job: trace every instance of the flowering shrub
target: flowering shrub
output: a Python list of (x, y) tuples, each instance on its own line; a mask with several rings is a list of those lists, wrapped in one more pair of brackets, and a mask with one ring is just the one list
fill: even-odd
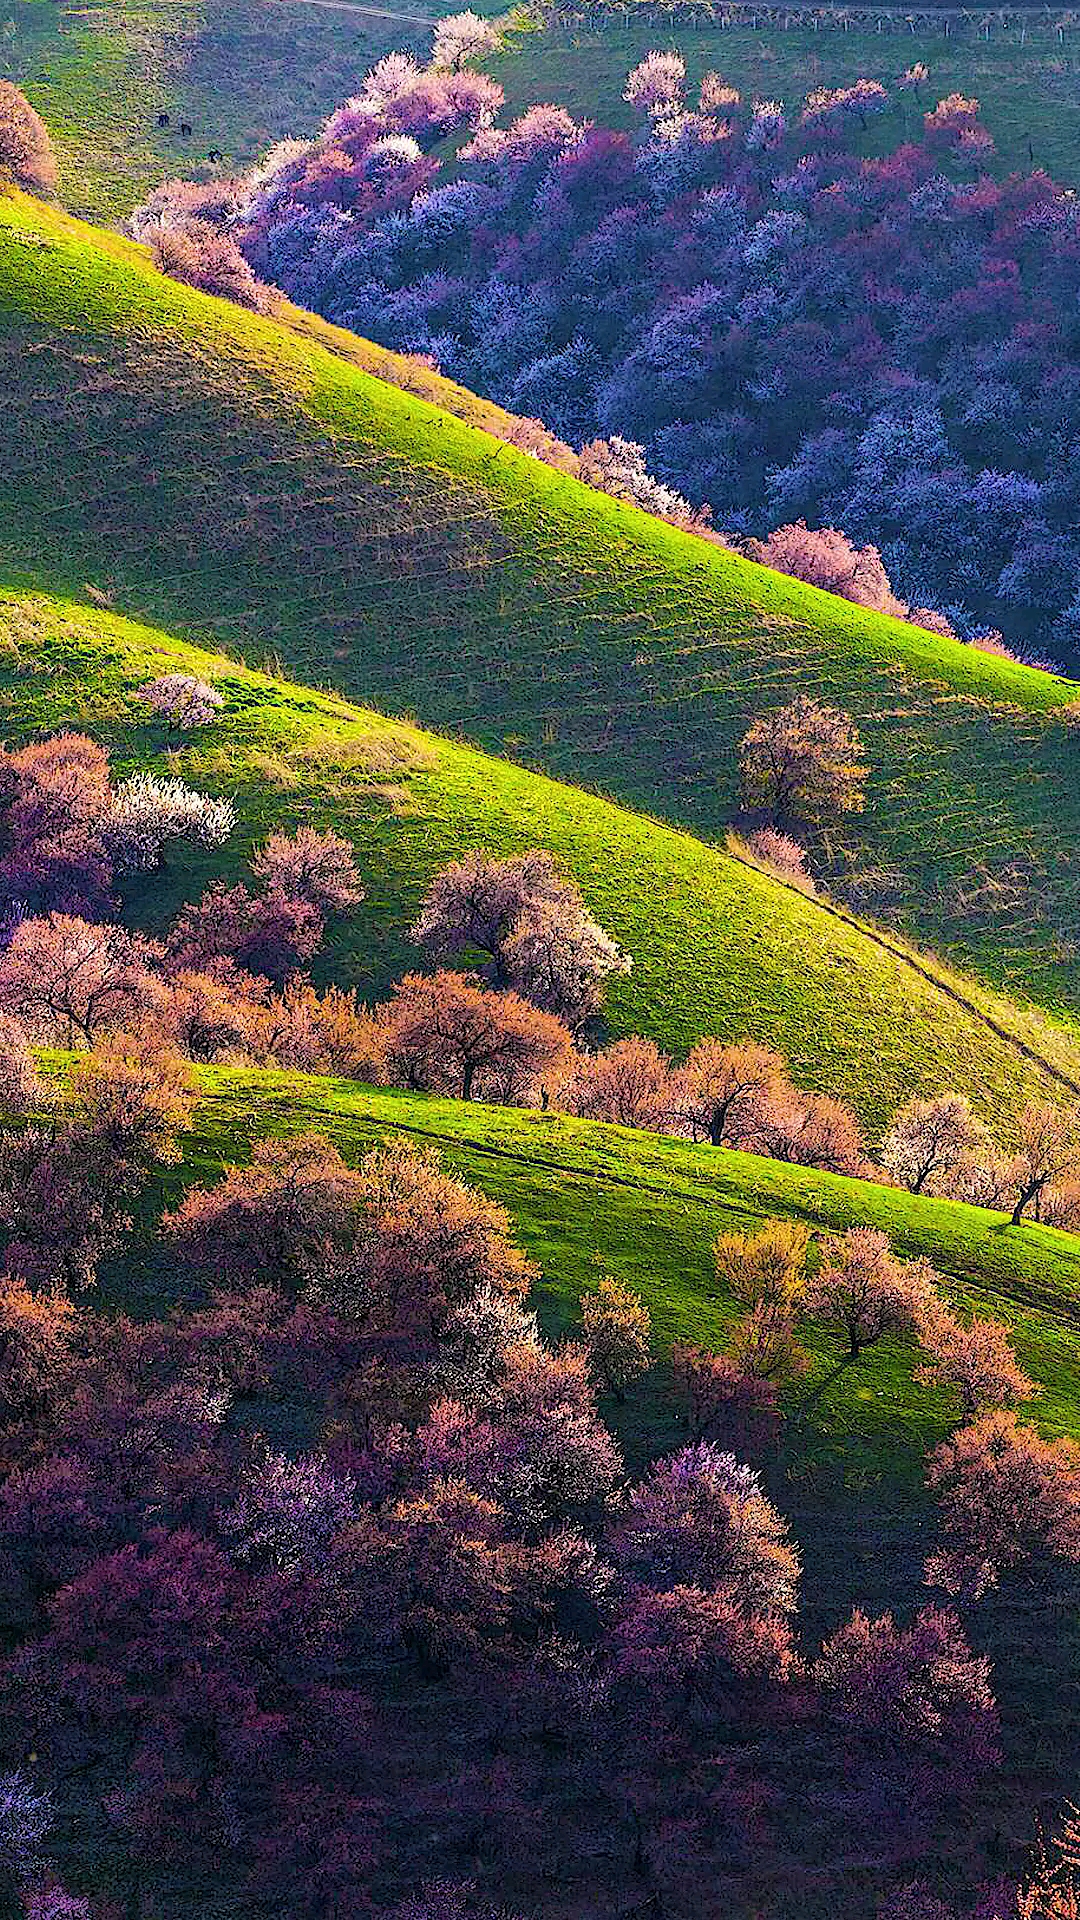
[(1070, 1440), (1047, 1441), (1003, 1408), (985, 1412), (941, 1443), (929, 1458), (926, 1480), (938, 1499), (944, 1546), (927, 1559), (927, 1580), (951, 1593), (977, 1598), (996, 1585), (1003, 1573), (1045, 1556), (1056, 1556), (1069, 1563), (1080, 1564), (1080, 1449)]
[(222, 1528), (243, 1560), (264, 1562), (287, 1574), (303, 1567), (318, 1569), (335, 1537), (343, 1530), (355, 1514), (355, 1489), (349, 1477), (334, 1474), (324, 1462), (310, 1456), (292, 1460), (283, 1454), (268, 1452), (264, 1460), (244, 1476), (236, 1503), (223, 1517)]
[(747, 543), (747, 552), (763, 564), (876, 611), (902, 617), (908, 609), (893, 595), (878, 548), (869, 546), (859, 551), (844, 534), (832, 527), (810, 530), (803, 519), (794, 524), (777, 528), (764, 541)]
[(147, 683), (138, 690), (138, 697), (150, 705), (157, 714), (186, 732), (210, 724), (224, 705), (223, 696), (210, 684), (194, 676), (177, 671), (165, 674)]
[(17, 185), (35, 194), (50, 194), (57, 186), (57, 169), (46, 125), (21, 91), (8, 80), (0, 79), (0, 173), (9, 172)]
[(689, 1585), (715, 1589), (722, 1584), (731, 1598), (751, 1612), (786, 1614), (794, 1611), (800, 1567), (798, 1553), (789, 1545), (785, 1526), (765, 1495), (757, 1474), (709, 1441), (700, 1441), (656, 1462), (645, 1480), (631, 1491), (612, 1529), (612, 1549), (618, 1564), (632, 1578), (662, 1588)]
[(182, 223), (168, 224), (163, 222), (146, 233), (156, 264), (174, 278), (207, 293), (217, 294), (259, 313), (272, 312), (274, 297), (273, 290), (257, 278), (235, 240), (205, 220), (190, 219)]
[(806, 868), (807, 850), (791, 836), (770, 827), (764, 827), (747, 834), (746, 847), (756, 861), (790, 884), (811, 895), (815, 892), (814, 882)]
[(252, 856), (252, 872), (270, 897), (276, 894), (304, 901), (322, 915), (346, 913), (362, 902), (365, 896), (351, 843), (330, 829), (321, 833), (302, 825), (292, 836), (279, 832), (272, 833), (264, 846)]
[(584, 1295), (581, 1304), (583, 1330), (590, 1361), (603, 1386), (621, 1396), (627, 1384), (647, 1369), (650, 1359), (651, 1317), (640, 1297), (610, 1276), (602, 1276), (595, 1292)]
[(457, 14), (445, 16), (437, 22), (432, 46), (431, 65), (437, 71), (455, 71), (476, 61), (497, 48), (500, 43), (500, 34), (495, 24), (469, 10)]
[(828, 1706), (840, 1719), (848, 1735), (870, 1749), (885, 1750), (895, 1767), (916, 1764), (927, 1752), (934, 1754), (940, 1770), (957, 1769), (963, 1779), (997, 1761), (997, 1710), (990, 1684), (990, 1659), (972, 1654), (956, 1613), (926, 1607), (908, 1630), (899, 1629), (890, 1613), (873, 1620), (859, 1610), (824, 1645), (813, 1674)]
[(165, 845), (170, 840), (186, 838), (209, 850), (224, 845), (236, 824), (235, 808), (229, 800), (215, 798), (195, 791), (178, 780), (138, 773), (117, 787), (111, 809), (102, 826), (102, 837), (119, 874), (154, 869), (160, 862)]
[(10, 1863), (20, 1875), (26, 1874), (39, 1858), (41, 1843), (53, 1822), (53, 1809), (48, 1795), (36, 1791), (20, 1770), (0, 1775), (0, 1836), (5, 1864)]

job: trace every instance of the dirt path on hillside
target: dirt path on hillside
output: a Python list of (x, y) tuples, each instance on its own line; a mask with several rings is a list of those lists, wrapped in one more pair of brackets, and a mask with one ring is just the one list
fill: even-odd
[(359, 15), (370, 18), (391, 20), (410, 25), (425, 27), (433, 30), (436, 23), (431, 17), (358, 4), (356, 0), (268, 0), (269, 4), (315, 6)]
[[(894, 944), (886, 934), (826, 898), (811, 898), (811, 904), (823, 913), (856, 931), (964, 1009), (998, 1038), (1067, 1091), (1080, 1097), (1080, 1083), (1019, 1035), (1000, 1023), (985, 1009), (903, 947)], [(731, 859), (753, 871), (762, 872), (761, 868), (729, 848), (724, 850)], [(806, 899), (800, 889), (794, 888), (778, 874), (769, 874), (769, 878)], [(1053, 1025), (1053, 1016), (1045, 1012), (1044, 1016)], [(1062, 1027), (1067, 1037), (1070, 1029)], [(1036, 1012), (1045, 1011), (1034, 1006)]]

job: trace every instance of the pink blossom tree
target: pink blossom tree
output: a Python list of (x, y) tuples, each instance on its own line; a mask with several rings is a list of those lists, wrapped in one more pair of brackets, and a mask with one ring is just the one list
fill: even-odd
[(475, 984), (454, 971), (443, 970), (430, 977), (410, 973), (394, 989), (393, 999), (375, 1010), (378, 1043), (387, 1076), (392, 1084), (451, 1093), (465, 1100), (480, 1097), (528, 1102), (545, 1079), (556, 1076), (571, 1056), (572, 1038), (562, 1022), (511, 991), (497, 993)]
[(686, 1119), (694, 1139), (706, 1138), (714, 1146), (728, 1146), (751, 1151), (760, 1149), (764, 1119), (787, 1084), (787, 1067), (778, 1052), (750, 1041), (729, 1043), (708, 1037), (696, 1043), (676, 1077), (676, 1100), (680, 1116)]
[(613, 1523), (609, 1542), (617, 1564), (627, 1577), (660, 1590), (689, 1585), (723, 1593), (748, 1613), (784, 1617), (794, 1612), (800, 1568), (799, 1555), (790, 1543), (785, 1524), (763, 1492), (758, 1474), (706, 1440), (657, 1461), (643, 1481), (629, 1492)]
[(576, 1115), (622, 1125), (664, 1131), (675, 1107), (675, 1094), (670, 1062), (651, 1040), (632, 1035), (594, 1054), (581, 1054), (575, 1059), (558, 1091), (557, 1103)]
[(899, 1110), (881, 1146), (881, 1164), (903, 1185), (913, 1192), (948, 1191), (949, 1183), (965, 1161), (988, 1141), (986, 1129), (975, 1119), (966, 1096), (946, 1095), (929, 1099), (913, 1098)]
[(743, 800), (748, 807), (768, 811), (775, 826), (785, 819), (798, 819), (814, 826), (863, 809), (866, 768), (862, 740), (849, 716), (801, 694), (788, 707), (756, 719), (739, 745)]
[(89, 923), (77, 916), (55, 913), (22, 922), (0, 960), (0, 1009), (17, 1019), (31, 1037), (90, 1046), (98, 1033), (132, 1018), (149, 993), (149, 964), (155, 953), (150, 943), (118, 926)]
[(972, 1773), (996, 1763), (998, 1718), (988, 1657), (973, 1654), (955, 1613), (926, 1607), (907, 1630), (899, 1628), (888, 1612), (874, 1620), (859, 1610), (824, 1645), (812, 1673), (827, 1708), (837, 1716), (846, 1734), (873, 1747), (883, 1747), (904, 1765), (927, 1754), (942, 1772), (951, 1772), (967, 1785)]
[(878, 548), (870, 546), (860, 550), (836, 528), (809, 529), (804, 520), (776, 529), (764, 542), (757, 543), (753, 555), (761, 563), (868, 608), (903, 619), (908, 610), (893, 593)]
[(1048, 1555), (1080, 1565), (1080, 1448), (1069, 1440), (1047, 1441), (1005, 1409), (986, 1412), (942, 1442), (930, 1457), (926, 1481), (937, 1497), (946, 1545), (927, 1560), (927, 1579), (949, 1592), (977, 1597), (998, 1583), (1001, 1574)]
[(920, 1341), (929, 1358), (916, 1377), (949, 1388), (958, 1395), (964, 1416), (970, 1417), (984, 1408), (1015, 1404), (1034, 1397), (1040, 1390), (1017, 1363), (1005, 1325), (992, 1319), (974, 1318), (968, 1323), (960, 1322), (940, 1301), (929, 1295), (915, 1302), (915, 1319)]
[(933, 1293), (934, 1277), (926, 1265), (906, 1266), (893, 1257), (887, 1236), (878, 1229), (859, 1227), (825, 1241), (820, 1268), (807, 1285), (804, 1305), (813, 1316), (840, 1327), (847, 1336), (850, 1358), (857, 1359), (864, 1348), (876, 1343), (885, 1333), (913, 1325), (920, 1303)]

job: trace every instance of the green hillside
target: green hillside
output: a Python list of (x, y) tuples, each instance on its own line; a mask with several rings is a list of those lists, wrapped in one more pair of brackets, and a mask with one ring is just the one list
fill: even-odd
[(270, 656), (307, 681), (329, 681), (381, 709), (417, 719), (719, 839), (736, 805), (736, 745), (750, 717), (804, 688), (850, 709), (863, 729), (873, 770), (866, 816), (819, 850), (840, 886), (1006, 988), (1073, 1011), (1080, 1002), (1080, 810), (1070, 684), (868, 613), (750, 564), (584, 488), (283, 326), (256, 318), (158, 277), (142, 251), (13, 195), (0, 208), (0, 337), (4, 398), (0, 453), (7, 482), (0, 561), (9, 581), (109, 607), (261, 662)]
[[(234, 795), (241, 825), (224, 854), (176, 861), (130, 897), (131, 917), (157, 929), (217, 871), (238, 876), (249, 846), (280, 822), (331, 823), (355, 842), (369, 898), (328, 955), (323, 970), (377, 994), (419, 958), (406, 933), (427, 883), (440, 866), (470, 846), (507, 854), (538, 844), (557, 852), (578, 880), (593, 910), (633, 958), (633, 972), (613, 986), (609, 1011), (615, 1031), (643, 1031), (679, 1051), (704, 1032), (753, 1034), (781, 1049), (804, 1084), (849, 1095), (873, 1130), (915, 1089), (963, 1088), (986, 1111), (1003, 1116), (1024, 1097), (1080, 1088), (1080, 1048), (1069, 1032), (783, 885), (714, 846), (503, 761), (188, 647), (93, 607), (36, 595), (0, 591), (0, 712), (7, 741), (66, 727), (81, 728), (113, 748), (118, 769), (168, 767), (200, 787)], [(225, 711), (212, 728), (185, 738), (162, 727), (135, 692), (147, 679), (175, 667), (211, 678), (226, 697)]]
[[(431, 38), (422, 22), (442, 11), (428, 0), (412, 0), (402, 13), (294, 0), (103, 0), (94, 6), (57, 4), (55, 0), (11, 0), (0, 28), (0, 76), (16, 81), (48, 123), (60, 163), (62, 199), (73, 210), (101, 220), (120, 220), (160, 181), (173, 175), (213, 177), (208, 152), (222, 151), (224, 171), (250, 165), (267, 145), (285, 136), (310, 134), (338, 102), (352, 94), (367, 67), (393, 47), (426, 52)], [(169, 128), (156, 127), (160, 111), (169, 112)], [(180, 136), (180, 122), (191, 124), (191, 136)]]
[[(447, 1165), (504, 1205), (544, 1276), (538, 1301), (552, 1334), (572, 1327), (578, 1296), (602, 1272), (612, 1272), (643, 1294), (652, 1313), (658, 1355), (680, 1337), (720, 1346), (740, 1307), (718, 1292), (710, 1253), (717, 1232), (751, 1228), (774, 1215), (798, 1219), (817, 1232), (868, 1224), (886, 1230), (897, 1252), (931, 1260), (960, 1304), (1008, 1319), (1023, 1363), (1042, 1387), (1037, 1424), (1049, 1433), (1080, 1433), (1080, 1238), (1047, 1227), (1007, 1225), (1004, 1215), (743, 1154), (695, 1146), (648, 1133), (547, 1114), (360, 1087), (344, 1081), (290, 1074), (200, 1068), (200, 1099), (181, 1177), (206, 1181), (245, 1156), (255, 1138), (314, 1128), (329, 1135), (352, 1164), (370, 1143), (396, 1132), (435, 1146)], [(817, 1450), (835, 1458), (900, 1474), (955, 1423), (943, 1394), (912, 1382), (913, 1350), (905, 1340), (889, 1340), (846, 1367), (837, 1337), (807, 1326), (812, 1373), (791, 1392), (805, 1398)]]

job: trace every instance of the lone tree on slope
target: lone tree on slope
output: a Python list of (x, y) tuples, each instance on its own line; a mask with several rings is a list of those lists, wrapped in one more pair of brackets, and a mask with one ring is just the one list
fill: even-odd
[(845, 713), (801, 695), (780, 711), (757, 717), (739, 745), (743, 802), (749, 808), (767, 810), (774, 825), (793, 819), (812, 826), (822, 825), (843, 814), (861, 812), (865, 803), (866, 767), (862, 742), (852, 719)]

